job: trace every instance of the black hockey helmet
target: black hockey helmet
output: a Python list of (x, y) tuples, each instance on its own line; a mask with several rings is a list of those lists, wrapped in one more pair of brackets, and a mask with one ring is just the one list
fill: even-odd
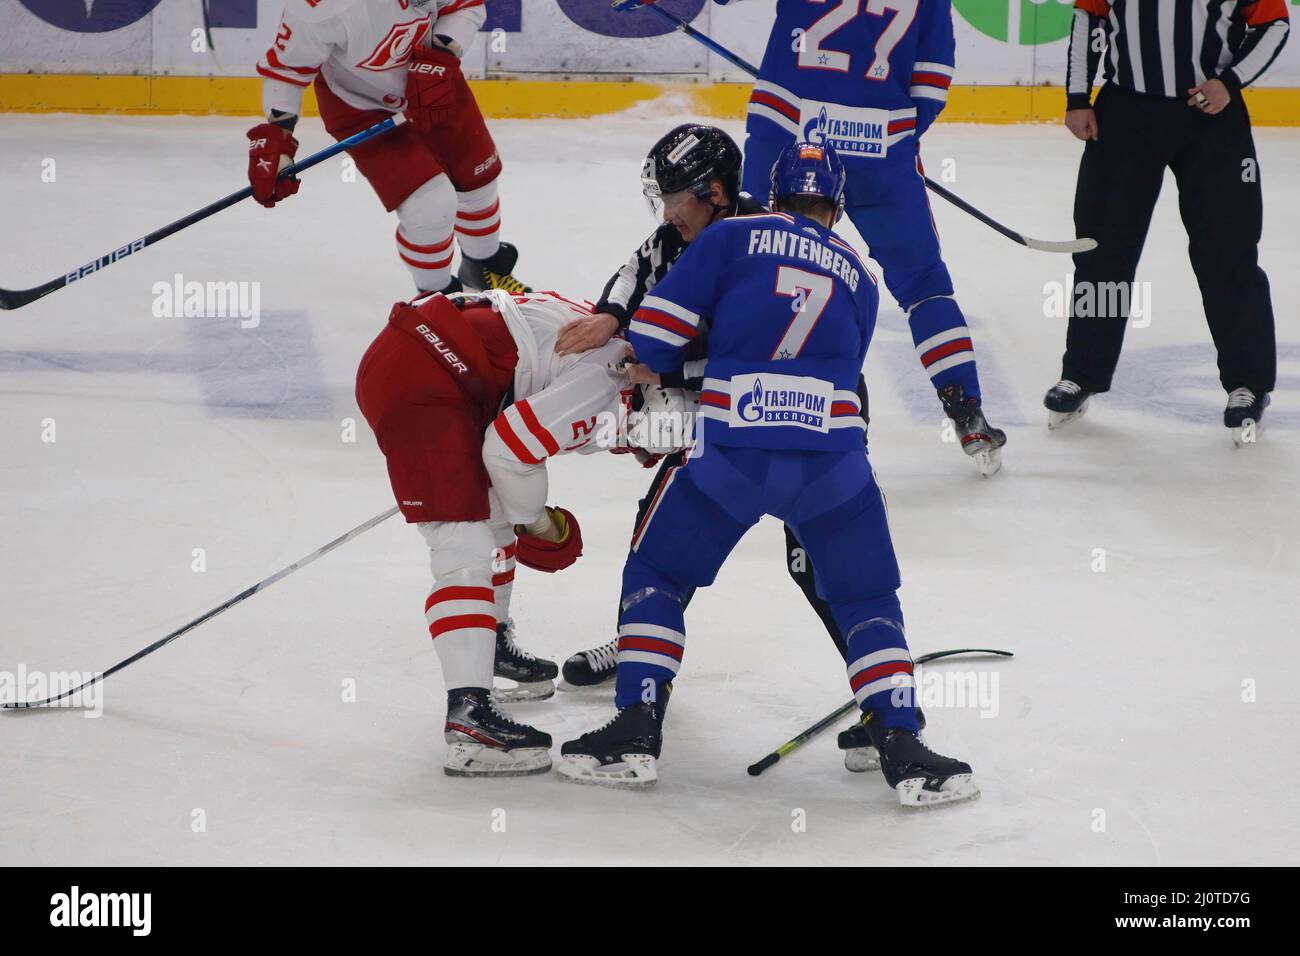
[(673, 129), (657, 142), (645, 159), (642, 170), (643, 192), (654, 215), (659, 218), (662, 212), (662, 195), (688, 191), (703, 201), (708, 203), (713, 180), (721, 182), (727, 197), (727, 208), (734, 206), (738, 200), (742, 160), (741, 151), (732, 138), (720, 128), (699, 124), (683, 124)]

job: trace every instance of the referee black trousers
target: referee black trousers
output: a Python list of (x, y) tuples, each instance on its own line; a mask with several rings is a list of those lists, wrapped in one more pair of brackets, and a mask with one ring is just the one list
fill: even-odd
[[(1222, 113), (1209, 117), (1182, 101), (1142, 96), (1108, 84), (1100, 93), (1096, 105), (1100, 139), (1087, 142), (1079, 171), (1074, 213), (1077, 235), (1096, 237), (1098, 249), (1075, 256), (1075, 283), (1062, 376), (1095, 393), (1108, 390), (1123, 344), (1136, 271), (1166, 168), (1171, 169), (1178, 184), (1180, 213), (1189, 238), (1190, 261), (1199, 284), (1207, 321), (1217, 350), (1220, 381), (1227, 392), (1244, 386), (1259, 394), (1273, 390), (1276, 372), (1275, 330), (1267, 278), (1258, 265), (1258, 245), (1263, 227), (1260, 177), (1248, 112), (1238, 92)], [(1153, 290), (1157, 301), (1151, 322), (1169, 321), (1159, 310), (1159, 290)]]

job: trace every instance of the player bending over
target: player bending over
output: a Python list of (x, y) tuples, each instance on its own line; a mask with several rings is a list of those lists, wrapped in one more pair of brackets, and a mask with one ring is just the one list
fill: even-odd
[[(299, 190), (297, 178), (276, 179), (279, 170), (292, 163), (299, 144), (291, 134), (302, 112), (304, 89), (312, 85), (326, 130), (341, 141), (400, 111), (408, 122), (348, 151), (386, 209), (397, 214), (396, 251), (421, 291), (500, 288), (510, 292), (528, 291), (512, 274), (519, 252), (502, 240), (497, 181), (503, 164), (460, 66), (460, 59), (486, 18), (481, 0), (288, 0), (276, 37), (256, 68), (263, 79), (263, 102), (268, 121), (249, 130), (249, 178), (257, 201), (269, 207)], [(452, 276), (453, 238), (458, 240), (462, 255), (458, 278)]]
[(705, 315), (711, 318), (698, 452), (670, 476), (644, 521), (624, 568), (620, 657), (616, 680), (616, 715), (608, 724), (562, 746), (561, 775), (571, 781), (638, 788), (654, 783), (662, 741), (662, 720), (685, 646), (684, 603), (691, 589), (709, 585), (738, 540), (766, 513), (783, 519), (807, 549), (816, 570), (817, 585), (847, 643), (848, 680), (865, 715), (885, 776), (905, 806), (929, 806), (977, 796), (969, 764), (932, 753), (918, 737), (912, 668), (898, 597), (899, 575), (881, 495), (862, 445), (862, 422), (854, 389), (874, 327), (878, 302), (874, 279), (858, 255), (829, 228), (843, 211), (845, 171), (831, 147), (794, 143), (780, 154), (771, 174), (772, 214), (733, 218), (713, 225), (694, 242), (633, 317), (629, 337), (640, 361), (660, 374), (678, 371)]
[[(643, 165), (642, 186), (655, 217), (664, 221), (607, 284), (592, 316), (573, 320), (561, 330), (556, 348), (566, 354), (607, 342), (612, 335), (627, 328), (631, 318), (691, 242), (713, 223), (735, 216), (765, 212), (765, 208), (750, 195), (739, 191), (741, 153), (732, 139), (718, 127), (685, 124), (670, 131), (652, 148)], [(664, 407), (666, 396), (687, 396), (687, 403), (697, 403), (703, 380), (705, 335), (697, 336), (682, 370), (660, 376), (639, 365), (630, 368), (632, 378), (649, 407)], [(785, 563), (790, 574), (825, 627), (841, 656), (848, 652), (827, 603), (816, 593), (814, 570), (805, 550), (787, 525)], [(564, 664), (562, 689), (593, 686), (613, 680), (619, 657), (618, 636), (605, 644), (572, 655)], [(857, 726), (839, 735), (847, 769), (856, 772), (878, 769), (878, 757), (863, 726)], [(686, 448), (670, 448), (644, 497), (639, 501), (634, 526), (634, 540), (648, 509), (669, 477), (685, 462)], [(865, 431), (868, 416), (866, 383), (859, 375), (857, 391)]]
[(981, 391), (970, 330), (956, 301), (927, 196), (919, 150), (919, 140), (944, 108), (956, 58), (950, 0), (778, 0), (776, 20), (749, 103), (743, 189), (757, 195), (766, 187), (774, 159), (785, 146), (799, 138), (837, 149), (847, 168), (846, 212), (884, 272), (884, 281), (907, 317), (917, 354), (961, 438), (962, 447), (987, 477), (998, 470), (1006, 433), (989, 425), (981, 408)]
[(551, 765), (549, 735), (510, 719), (495, 708), (491, 696), (493, 675), (550, 682), (556, 668), (519, 652), (510, 637), (506, 615), (512, 574), (493, 573), (494, 552), (546, 572), (570, 566), (581, 553), (581, 534), (572, 513), (547, 506), (547, 458), (561, 453), (600, 451), (595, 442), (598, 415), (617, 413), (622, 385), (607, 368), (627, 347), (622, 341), (572, 357), (554, 353), (554, 337), (565, 321), (588, 310), (550, 293), (515, 297), (497, 290), (479, 297), (433, 295), (394, 306), (387, 324), (363, 355), (357, 375), (356, 399), (385, 456), (392, 488), (406, 521), (415, 524), (428, 545), (434, 585), (425, 603), (425, 615), (442, 667), (448, 698), (445, 737), (450, 749), (444, 766), (449, 775), (519, 775), (545, 772)]

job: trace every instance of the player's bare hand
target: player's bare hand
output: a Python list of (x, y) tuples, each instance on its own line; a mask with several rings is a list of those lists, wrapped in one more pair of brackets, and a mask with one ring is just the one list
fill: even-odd
[(1095, 112), (1092, 108), (1068, 110), (1065, 116), (1065, 125), (1077, 139), (1084, 141), (1099, 139), (1099, 127)]
[(630, 382), (637, 385), (661, 385), (660, 375), (652, 371), (648, 366), (638, 363), (633, 363), (626, 367), (625, 371)]
[(1209, 115), (1214, 115), (1219, 113), (1228, 106), (1231, 100), (1231, 93), (1226, 85), (1217, 78), (1208, 80), (1199, 86), (1189, 89), (1190, 97), (1188, 101), (1189, 106), (1196, 108)]
[(581, 318), (568, 323), (560, 329), (556, 342), (555, 351), (559, 354), (573, 354), (602, 346), (608, 342), (619, 328), (619, 323), (616, 317), (607, 313), (600, 313), (595, 315)]

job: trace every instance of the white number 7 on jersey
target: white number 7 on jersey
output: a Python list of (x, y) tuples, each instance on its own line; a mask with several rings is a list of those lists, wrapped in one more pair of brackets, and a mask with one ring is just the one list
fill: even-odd
[(780, 341), (773, 351), (771, 359), (789, 359), (797, 357), (833, 295), (834, 287), (833, 279), (829, 276), (812, 273), (789, 266), (782, 266), (778, 269), (775, 294), (792, 298), (792, 318)]
[(868, 14), (886, 16), (891, 9), (896, 12), (882, 31), (875, 46), (873, 60), (866, 73), (866, 78), (874, 80), (886, 80), (890, 73), (890, 58), (899, 41), (906, 35), (912, 24), (917, 11), (918, 0), (866, 0), (865, 10)]

